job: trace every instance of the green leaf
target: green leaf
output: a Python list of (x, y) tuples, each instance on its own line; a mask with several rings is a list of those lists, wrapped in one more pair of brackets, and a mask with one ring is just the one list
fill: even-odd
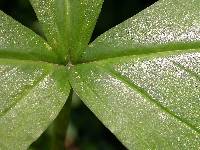
[(79, 60), (83, 54), (83, 52), (87, 46), (89, 42), (94, 28), (99, 14), (104, 0), (80, 0), (74, 1), (76, 0), (70, 0), (71, 8), (71, 32), (72, 30), (71, 36), (72, 34), (71, 41), (71, 45), (70, 49), (71, 57), (71, 61), (75, 63), (79, 61)]
[(44, 32), (50, 44), (63, 61), (67, 62), (69, 55), (69, 50), (71, 54), (72, 61), (76, 61), (82, 54), (82, 50), (86, 47), (89, 41), (99, 13), (103, 2), (103, 0), (58, 0), (30, 0), (35, 10), (40, 21), (43, 25)]
[(73, 67), (71, 75), (71, 83), (78, 95), (82, 98), (85, 103), (110, 130), (130, 149), (198, 149), (200, 146), (200, 108), (199, 98), (200, 88), (200, 29), (200, 0), (189, 1), (185, 0), (161, 0), (142, 12), (103, 34), (92, 43), (88, 47), (79, 61), (85, 63)]
[(38, 61), (38, 60), (42, 61), (53, 62), (58, 62), (57, 58), (55, 54), (52, 50), (50, 46), (41, 38), (29, 29), (25, 27), (1, 11), (0, 12), (0, 58), (11, 58), (27, 60), (34, 60)]
[(89, 46), (86, 50), (82, 58), (79, 62), (84, 62), (103, 59), (112, 57), (116, 57), (128, 55), (137, 55), (147, 53), (145, 54), (163, 51), (182, 50), (200, 48), (200, 0), (193, 0), (192, 2), (187, 0), (161, 0), (156, 3), (138, 14), (108, 31), (99, 37), (92, 43)]
[(68, 50), (69, 45), (68, 40), (71, 35), (69, 33), (69, 28), (70, 24), (69, 19), (69, 2), (66, 0), (50, 0), (52, 1), (46, 0), (30, 0), (31, 3), (36, 13), (39, 20), (42, 25), (43, 29), (44, 32), (48, 42), (56, 53), (60, 59), (62, 63), (65, 63), (68, 58), (68, 54), (69, 48)]
[(67, 74), (65, 67), (60, 66), (46, 63), (28, 61), (16, 60), (4, 59), (0, 59), (0, 104), (0, 136), (1, 134), (0, 143), (0, 149), (14, 149), (18, 150), (27, 149), (30, 144), (38, 138), (41, 134), (55, 118), (63, 106), (68, 96), (70, 89), (68, 82)]
[(130, 56), (119, 58), (114, 58), (92, 63), (79, 65), (73, 68), (71, 79), (72, 84), (74, 89), (86, 104), (96, 115), (119, 139), (127, 148), (132, 149), (198, 149), (200, 146), (200, 105), (199, 101), (200, 85), (200, 54), (199, 49), (195, 51), (183, 52), (167, 52), (136, 56)]

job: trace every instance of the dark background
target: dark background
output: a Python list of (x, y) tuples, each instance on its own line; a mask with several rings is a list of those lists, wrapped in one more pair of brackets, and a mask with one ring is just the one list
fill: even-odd
[[(75, 94), (73, 100), (71, 118), (68, 132), (67, 133), (66, 145), (66, 149), (71, 150), (124, 150), (126, 149), (115, 137), (109, 130), (105, 128), (102, 124), (93, 114), (79, 99)], [(105, 0), (102, 10), (93, 34), (91, 40), (91, 41), (104, 32), (127, 19), (131, 17), (152, 4), (158, 0)], [(39, 34), (42, 33), (35, 14), (28, 0), (0, 0), (0, 10), (2, 10), (20, 22), (24, 25), (30, 28)], [(33, 149), (42, 150), (44, 149), (46, 141), (45, 142), (41, 137), (37, 142), (32, 145)]]

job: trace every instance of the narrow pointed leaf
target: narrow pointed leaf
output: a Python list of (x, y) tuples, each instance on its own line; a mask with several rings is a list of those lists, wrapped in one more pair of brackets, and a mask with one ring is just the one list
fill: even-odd
[(53, 46), (57, 54), (65, 61), (68, 59), (70, 50), (71, 52), (72, 61), (76, 61), (81, 55), (83, 50), (87, 45), (89, 41), (95, 24), (103, 2), (103, 0), (58, 0), (30, 0), (34, 8), (41, 23), (42, 23), (45, 34), (49, 42), (49, 44)]
[(52, 1), (46, 0), (30, 0), (30, 1), (43, 28), (44, 33), (47, 39), (49, 44), (53, 47), (53, 49), (63, 63), (68, 59), (68, 49), (69, 45), (68, 40), (71, 35), (69, 33), (69, 8), (69, 4), (68, 0), (50, 0)]
[(51, 62), (58, 62), (56, 55), (52, 50), (50, 46), (41, 38), (29, 29), (25, 27), (1, 11), (0, 12), (0, 58), (10, 58), (28, 60), (37, 60)]
[(94, 28), (98, 17), (104, 0), (77, 0), (79, 1), (70, 0), (71, 4), (71, 32), (72, 30), (71, 37), (72, 35), (71, 41), (71, 45), (70, 49), (71, 55), (71, 61), (77, 63), (83, 54), (89, 42)]
[(41, 134), (55, 118), (63, 106), (68, 96), (70, 89), (70, 87), (68, 83), (67, 74), (64, 67), (59, 66), (45, 63), (38, 63), (30, 61), (12, 60), (4, 59), (0, 59), (0, 104), (1, 102), (0, 109), (0, 149), (9, 149), (22, 150), (27, 149), (30, 144), (38, 138)]
[(71, 77), (73, 87), (77, 93), (85, 103), (96, 115), (119, 139), (127, 148), (132, 149), (198, 149), (200, 146), (200, 94), (200, 50), (195, 51), (183, 52), (167, 52), (138, 56), (130, 56), (119, 58), (113, 58), (102, 61), (79, 65), (73, 69)]
[(189, 0), (159, 0), (158, 2), (141, 12), (135, 16), (120, 24), (105, 33), (96, 39), (86, 50), (82, 58), (81, 62), (96, 60), (113, 57), (136, 54), (136, 55), (140, 54), (158, 52), (162, 51), (177, 50), (183, 50), (199, 48), (200, 46), (200, 0), (187, 1)]

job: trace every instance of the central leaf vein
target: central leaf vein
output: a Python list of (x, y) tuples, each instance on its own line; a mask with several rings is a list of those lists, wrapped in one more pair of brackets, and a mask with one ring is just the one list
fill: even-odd
[(26, 87), (26, 89), (24, 89), (24, 91), (18, 95), (18, 96), (15, 100), (15, 102), (2, 112), (0, 113), (0, 117), (3, 117), (5, 115), (13, 108), (31, 92), (40, 82), (44, 80), (47, 75), (50, 73), (48, 72), (46, 73), (44, 73), (41, 77), (37, 78), (39, 79), (35, 81), (32, 86)]
[(188, 122), (184, 119), (178, 116), (171, 111), (167, 108), (161, 105), (158, 101), (159, 100), (154, 99), (149, 93), (142, 88), (135, 84), (128, 78), (124, 76), (123, 76), (116, 71), (110, 68), (106, 68), (101, 66), (98, 64), (98, 66), (96, 67), (98, 67), (112, 75), (114, 77), (130, 87), (132, 89), (135, 91), (139, 92), (143, 97), (147, 99), (154, 104), (160, 109), (166, 113), (170, 115), (178, 121), (183, 123), (184, 124), (189, 128), (197, 132), (198, 133), (200, 133), (200, 130), (199, 130), (194, 126), (190, 123)]

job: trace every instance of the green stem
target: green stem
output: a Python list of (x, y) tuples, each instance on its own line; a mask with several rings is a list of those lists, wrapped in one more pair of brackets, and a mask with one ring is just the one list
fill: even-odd
[(61, 111), (50, 127), (49, 133), (50, 137), (50, 149), (53, 150), (64, 150), (65, 148), (65, 143), (66, 133), (69, 121), (70, 113), (70, 109), (72, 98), (73, 91), (71, 89), (68, 99), (65, 104)]

